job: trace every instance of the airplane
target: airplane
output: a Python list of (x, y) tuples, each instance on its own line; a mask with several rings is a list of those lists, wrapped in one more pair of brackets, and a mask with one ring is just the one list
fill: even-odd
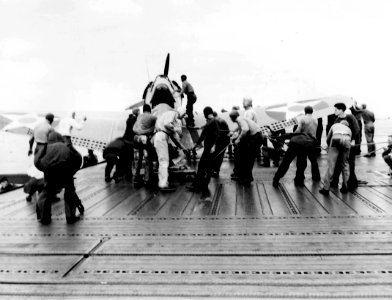
[[(165, 63), (163, 74), (156, 76), (155, 80), (148, 83), (143, 93), (142, 100), (135, 103), (123, 111), (114, 113), (107, 117), (103, 112), (102, 117), (89, 117), (82, 130), (73, 130), (71, 138), (74, 146), (100, 151), (102, 151), (108, 143), (118, 137), (121, 137), (125, 133), (126, 120), (132, 108), (139, 107), (144, 104), (149, 104), (152, 108), (153, 113), (158, 115), (162, 112), (168, 109), (175, 109), (182, 106), (182, 98), (180, 93), (181, 89), (177, 82), (170, 80), (168, 76), (170, 59), (170, 54), (168, 54)], [(267, 129), (277, 130), (292, 127), (297, 124), (305, 106), (308, 105), (312, 106), (314, 110), (313, 115), (316, 118), (324, 118), (334, 113), (334, 104), (341, 102), (345, 103), (347, 107), (351, 107), (354, 103), (352, 97), (340, 96), (332, 96), (320, 98), (290, 102), (262, 107), (258, 106), (254, 107), (263, 134), (267, 134)], [(44, 119), (44, 115), (30, 114), (22, 114), (2, 113), (0, 116), (0, 129), (9, 132), (31, 135), (36, 124)], [(194, 112), (195, 127), (200, 128), (206, 123), (203, 113)], [(229, 111), (218, 115), (222, 118), (226, 120), (231, 130), (235, 129), (236, 125), (229, 119)], [(189, 132), (194, 143), (197, 139), (201, 130), (189, 130), (184, 126), (184, 131)], [(60, 117), (56, 116), (54, 124), (54, 128)], [(239, 115), (243, 114), (242, 110)]]

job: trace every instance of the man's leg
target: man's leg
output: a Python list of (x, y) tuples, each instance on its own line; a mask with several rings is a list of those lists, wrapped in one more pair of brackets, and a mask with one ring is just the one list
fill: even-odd
[(320, 173), (317, 158), (317, 152), (318, 154), (317, 148), (311, 148), (308, 153), (308, 157), (310, 162), (311, 162), (311, 166), (312, 178), (314, 181), (319, 181), (320, 179)]
[(283, 157), (282, 161), (277, 170), (274, 176), (273, 181), (273, 185), (276, 186), (277, 186), (280, 179), (281, 178), (285, 175), (291, 163), (294, 159), (296, 157), (297, 153), (293, 147), (291, 146), (289, 146), (284, 156)]
[(347, 184), (347, 188), (351, 191), (357, 188), (358, 186), (358, 180), (356, 176), (355, 169), (355, 163), (356, 153), (357, 151), (356, 146), (352, 146), (349, 151), (348, 163), (349, 165), (349, 178)]
[(296, 175), (294, 181), (295, 185), (299, 186), (303, 186), (304, 184), (304, 180), (305, 178), (304, 173), (307, 166), (307, 158), (308, 154), (306, 149), (304, 146), (301, 150), (301, 148), (297, 149), (297, 157), (296, 168), (297, 166)]
[(167, 138), (165, 133), (161, 132), (157, 132), (155, 135), (154, 140), (154, 145), (157, 153), (159, 166), (158, 169), (158, 187), (161, 188), (167, 188), (169, 184), (168, 185), (168, 180), (169, 154)]

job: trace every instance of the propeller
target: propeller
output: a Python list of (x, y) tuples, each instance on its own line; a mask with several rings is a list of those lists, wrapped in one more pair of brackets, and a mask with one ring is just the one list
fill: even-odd
[(169, 70), (170, 57), (170, 53), (168, 53), (167, 56), (164, 69), (164, 76), (166, 76), (167, 78)]
[(129, 110), (143, 105), (144, 104), (144, 100), (137, 102), (126, 108), (125, 110)]

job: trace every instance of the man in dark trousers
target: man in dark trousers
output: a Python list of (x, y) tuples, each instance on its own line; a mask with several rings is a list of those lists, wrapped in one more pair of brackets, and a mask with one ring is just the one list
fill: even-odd
[[(318, 121), (312, 116), (313, 112), (313, 108), (311, 106), (307, 106), (304, 108), (305, 116), (300, 119), (297, 129), (294, 131), (297, 133), (303, 133), (313, 136), (316, 141), (315, 145), (307, 150), (307, 156), (311, 164), (312, 178), (315, 182), (320, 180), (320, 173), (317, 160), (317, 156), (316, 147), (318, 142), (316, 136), (317, 135)], [(303, 183), (304, 179), (304, 174), (298, 174), (297, 179), (298, 183), (302, 182)], [(305, 158), (305, 168), (307, 163)], [(302, 181), (301, 180), (302, 177)]]
[(36, 154), (40, 149), (41, 148), (47, 145), (48, 141), (48, 137), (49, 133), (53, 131), (53, 129), (52, 124), (54, 120), (54, 116), (52, 113), (48, 113), (45, 117), (45, 120), (36, 125), (33, 131), (33, 136), (30, 138), (29, 143), (29, 149), (28, 153), (29, 157), (33, 152), (32, 150), (34, 142), (35, 141), (36, 142), (35, 153), (33, 154)]
[(39, 196), (36, 207), (37, 217), (43, 225), (51, 224), (51, 203), (60, 189), (64, 188), (64, 205), (67, 224), (73, 224), (81, 218), (75, 215), (76, 209), (81, 202), (75, 191), (74, 180), (73, 176), (79, 169), (81, 165), (82, 159), (81, 155), (72, 147), (65, 144), (61, 135), (56, 132), (51, 132), (48, 137), (48, 145), (40, 149), (35, 156), (34, 162), (38, 169), (44, 172), (44, 187)]
[(297, 132), (299, 133), (291, 133), (282, 135), (277, 138), (282, 139), (290, 139), (285, 155), (284, 154), (283, 159), (276, 172), (273, 179), (273, 186), (278, 188), (279, 181), (286, 173), (292, 161), (297, 157), (297, 162), (296, 164), (297, 168), (296, 175), (294, 181), (296, 186), (304, 186), (304, 172), (306, 168), (306, 160), (309, 152), (313, 151), (316, 144), (316, 138), (310, 134)]
[(249, 185), (253, 180), (253, 176), (252, 172), (255, 160), (261, 146), (263, 138), (261, 134), (261, 130), (259, 126), (253, 121), (249, 119), (239, 116), (238, 111), (232, 111), (229, 115), (231, 121), (238, 124), (239, 132), (238, 138), (234, 142), (235, 145), (237, 145), (238, 154), (235, 155), (235, 168), (236, 170), (234, 176), (231, 176), (232, 180), (237, 180), (244, 185)]
[[(156, 155), (155, 150), (151, 142), (151, 139), (153, 135), (157, 118), (156, 116), (152, 115), (151, 111), (151, 107), (146, 103), (143, 107), (143, 113), (138, 116), (133, 128), (135, 135), (135, 146), (138, 150), (139, 155), (135, 175), (135, 184), (141, 184), (142, 182), (141, 170), (143, 161), (143, 157), (145, 157), (145, 162), (144, 183), (147, 185), (152, 186), (154, 182), (153, 165), (153, 160), (156, 159)], [(144, 154), (145, 151), (147, 155)]]
[(374, 141), (374, 137), (375, 129), (374, 124), (375, 120), (374, 113), (368, 110), (366, 104), (362, 104), (362, 116), (364, 123), (364, 130), (368, 148), (368, 153), (363, 157), (372, 157), (376, 156), (376, 152)]
[[(117, 184), (124, 175), (125, 171), (124, 169), (127, 162), (125, 161), (129, 159), (129, 154), (127, 153), (129, 150), (123, 138), (117, 138), (108, 144), (105, 148), (103, 152), (103, 158), (106, 160), (107, 164), (105, 168), (105, 180), (108, 184), (113, 178)], [(115, 166), (115, 171), (112, 178), (111, 176), (111, 172)]]
[(214, 154), (213, 164), (213, 168), (212, 177), (219, 177), (220, 168), (222, 164), (225, 152), (230, 142), (230, 138), (229, 133), (230, 132), (229, 127), (226, 121), (218, 116), (216, 112), (213, 113), (213, 114), (217, 122), (219, 131)]
[[(361, 144), (362, 142), (362, 128), (363, 130), (362, 121), (362, 109), (359, 105), (358, 107), (357, 101), (354, 101), (353, 107), (352, 105), (350, 108), (350, 110), (352, 114), (356, 119), (359, 127), (359, 131), (358, 144)], [(361, 153), (360, 145), (357, 149), (357, 155)]]
[(139, 108), (134, 108), (128, 118), (126, 122), (126, 128), (123, 137), (123, 141), (126, 149), (125, 150), (123, 154), (123, 162), (124, 164), (123, 169), (126, 181), (127, 180), (131, 180), (133, 176), (132, 171), (132, 165), (134, 158), (134, 138), (135, 134), (133, 130), (134, 125), (136, 121), (140, 111)]
[[(350, 173), (349, 178), (347, 184), (347, 188), (350, 192), (357, 188), (358, 184), (358, 180), (355, 173), (355, 156), (358, 151), (359, 143), (359, 128), (358, 123), (356, 119), (353, 115), (345, 113), (346, 109), (346, 105), (343, 103), (337, 103), (334, 105), (335, 109), (335, 117), (336, 115), (335, 123), (339, 123), (343, 120), (347, 121), (352, 134), (351, 137), (351, 147), (349, 153), (348, 164), (349, 162)], [(342, 171), (341, 166), (340, 157), (338, 160), (330, 186), (333, 187), (338, 187), (339, 177)]]
[(181, 75), (182, 87), (181, 91), (181, 95), (186, 94), (187, 96), (186, 113), (188, 117), (186, 121), (188, 126), (190, 127), (194, 127), (195, 126), (193, 112), (193, 105), (196, 101), (197, 99), (196, 95), (192, 86), (187, 80), (187, 76), (185, 75)]
[(186, 188), (192, 191), (197, 192), (201, 192), (203, 197), (210, 197), (210, 192), (208, 186), (210, 180), (213, 167), (213, 157), (216, 147), (216, 143), (218, 139), (219, 133), (219, 128), (216, 120), (213, 115), (213, 111), (211, 107), (208, 106), (204, 108), (203, 113), (206, 119), (207, 123), (204, 128), (194, 148), (198, 147), (204, 140), (204, 149), (201, 157), (199, 161), (196, 177), (192, 185)]

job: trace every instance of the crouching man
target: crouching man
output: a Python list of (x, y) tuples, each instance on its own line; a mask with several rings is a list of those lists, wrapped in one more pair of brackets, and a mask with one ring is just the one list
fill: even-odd
[(74, 223), (81, 218), (75, 215), (76, 209), (81, 203), (75, 191), (73, 175), (80, 169), (82, 161), (81, 155), (72, 147), (67, 146), (63, 141), (63, 137), (58, 132), (51, 132), (48, 137), (48, 145), (40, 149), (36, 154), (34, 161), (35, 165), (40, 171), (44, 172), (44, 187), (39, 195), (36, 208), (37, 218), (41, 223), (46, 225), (51, 223), (51, 203), (60, 189), (64, 188), (64, 205), (67, 223), (70, 224)]

